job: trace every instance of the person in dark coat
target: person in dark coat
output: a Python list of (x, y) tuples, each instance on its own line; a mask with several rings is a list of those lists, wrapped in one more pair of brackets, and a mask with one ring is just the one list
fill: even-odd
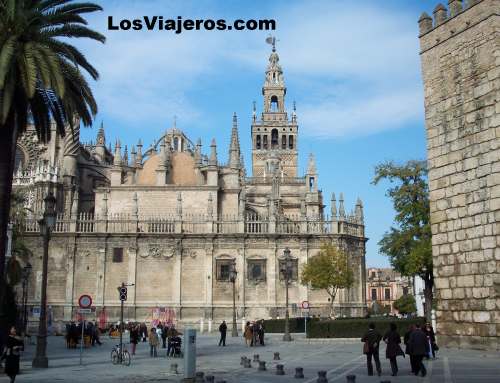
[(430, 351), (429, 347), (429, 343), (426, 334), (421, 330), (420, 325), (417, 324), (415, 330), (411, 332), (409, 339), (409, 343), (410, 353), (414, 358), (415, 367), (414, 374), (417, 375), (421, 372), (423, 378), (426, 374), (426, 369), (423, 363), (423, 359)]
[[(436, 357), (436, 352), (438, 349), (436, 342), (436, 340), (434, 330), (430, 323), (426, 323), (426, 325), (423, 331), (426, 335), (428, 339), (429, 344), (433, 359), (437, 358)], [(431, 358), (430, 357), (430, 352), (427, 356), (427, 359)]]
[(265, 332), (264, 321), (263, 318), (258, 324), (258, 332), (259, 342), (261, 346), (264, 346), (264, 336)]
[(225, 320), (219, 325), (220, 339), (218, 346), (225, 346), (227, 329), (227, 325)]
[(391, 368), (392, 372), (392, 376), (397, 376), (398, 371), (397, 360), (396, 361), (397, 356), (401, 355), (405, 356), (400, 346), (401, 340), (400, 334), (397, 331), (397, 327), (395, 323), (391, 323), (389, 331), (384, 335), (383, 340), (387, 343), (386, 352), (386, 358), (390, 360)]
[(415, 359), (413, 355), (411, 354), (409, 341), (411, 333), (415, 330), (415, 325), (411, 325), (408, 330), (405, 334), (404, 336), (405, 352), (409, 356), (410, 360), (411, 372), (415, 374)]
[(166, 348), (167, 333), (169, 329), (168, 325), (166, 323), (163, 328), (163, 330), (161, 334), (162, 344), (162, 348)]
[(131, 347), (132, 355), (135, 355), (136, 348), (138, 343), (139, 343), (139, 329), (137, 325), (136, 325), (132, 327), (129, 334), (130, 338)]
[(369, 324), (369, 329), (361, 339), (361, 341), (365, 343), (363, 350), (367, 357), (367, 365), (368, 375), (372, 376), (373, 374), (372, 356), (374, 359), (378, 376), (382, 375), (381, 374), (381, 366), (379, 356), (379, 344), (382, 337), (380, 333), (375, 330), (375, 326), (374, 322)]
[(6, 342), (4, 351), (1, 358), (3, 361), (5, 358), (5, 374), (9, 376), (11, 383), (14, 383), (16, 377), (19, 372), (20, 352), (24, 349), (24, 345), (22, 341), (18, 338), (15, 327), (12, 327), (8, 338)]

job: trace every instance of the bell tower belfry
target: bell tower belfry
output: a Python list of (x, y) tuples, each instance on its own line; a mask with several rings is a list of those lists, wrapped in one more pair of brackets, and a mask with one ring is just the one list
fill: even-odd
[(295, 104), (290, 120), (285, 107), (286, 86), (284, 82), (283, 73), (275, 46), (275, 38), (269, 38), (273, 46), (266, 72), (265, 81), (262, 89), (263, 101), (263, 110), (260, 120), (257, 119), (255, 102), (254, 104), (252, 126), (252, 177), (269, 177), (272, 169), (267, 169), (266, 163), (270, 157), (279, 158), (281, 176), (290, 177), (297, 177), (297, 140), (298, 128), (295, 111)]

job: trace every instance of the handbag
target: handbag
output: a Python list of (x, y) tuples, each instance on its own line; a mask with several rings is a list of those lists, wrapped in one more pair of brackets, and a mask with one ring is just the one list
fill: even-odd
[(369, 343), (370, 342), (366, 341), (365, 340), (363, 348), (363, 352), (364, 354), (368, 354), (369, 352)]

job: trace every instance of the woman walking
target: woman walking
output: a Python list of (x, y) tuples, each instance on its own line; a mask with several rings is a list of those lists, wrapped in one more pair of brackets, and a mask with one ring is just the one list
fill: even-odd
[(5, 374), (9, 376), (11, 383), (14, 383), (16, 376), (19, 372), (19, 368), (20, 352), (24, 349), (24, 345), (22, 341), (18, 338), (15, 327), (12, 327), (8, 338), (6, 344), (5, 349), (3, 353), (1, 359), (6, 359), (5, 368)]
[(157, 348), (159, 344), (159, 339), (156, 333), (156, 328), (151, 328), (150, 334), (149, 334), (150, 354), (151, 357), (157, 357)]
[(394, 323), (390, 323), (390, 328), (388, 332), (384, 335), (383, 340), (387, 343), (386, 352), (386, 358), (390, 360), (390, 363), (392, 372), (392, 376), (397, 376), (398, 370), (397, 359), (396, 361), (397, 356), (401, 355), (405, 356), (400, 346), (401, 340), (400, 334), (397, 331), (397, 327)]
[(245, 339), (245, 342), (247, 346), (251, 346), (252, 344), (253, 335), (251, 326), (250, 322), (247, 322), (245, 326), (244, 334), (243, 335)]

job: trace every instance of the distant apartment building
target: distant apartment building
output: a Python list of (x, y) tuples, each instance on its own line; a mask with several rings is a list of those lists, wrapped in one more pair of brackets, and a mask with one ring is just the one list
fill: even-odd
[(399, 273), (390, 268), (367, 268), (366, 281), (366, 285), (367, 307), (373, 310), (374, 306), (378, 305), (380, 312), (384, 306), (390, 306), (390, 314), (398, 314), (398, 312), (393, 305), (395, 300), (396, 300), (405, 294), (412, 294), (411, 282), (409, 278), (403, 276)]

